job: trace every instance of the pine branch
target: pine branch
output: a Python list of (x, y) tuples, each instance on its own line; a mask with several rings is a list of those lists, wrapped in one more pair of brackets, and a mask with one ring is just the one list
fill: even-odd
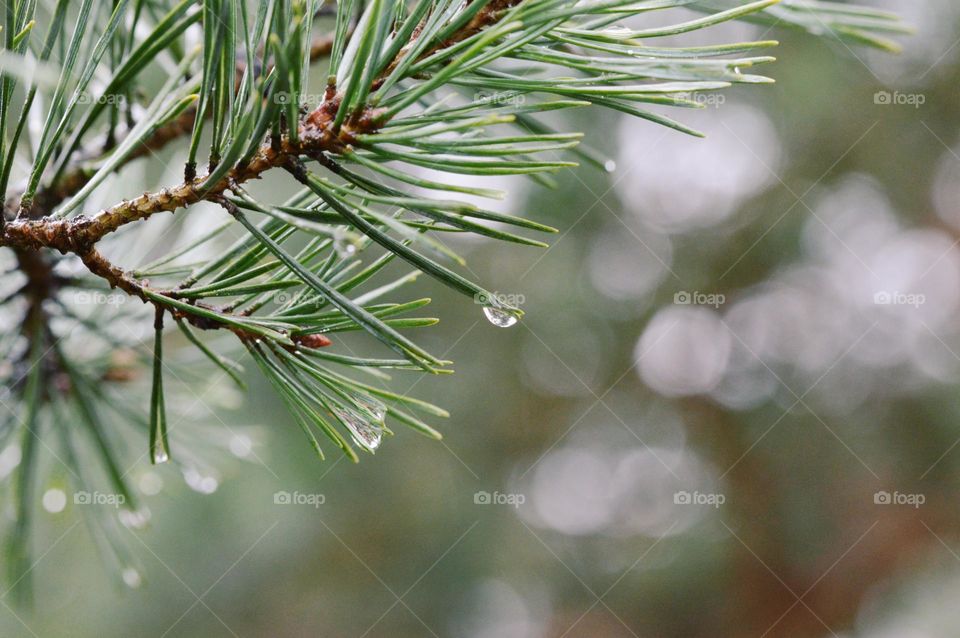
[[(122, 130), (112, 132), (103, 139), (93, 142), (88, 150), (78, 152), (75, 163), (79, 166), (66, 173), (53, 183), (40, 189), (31, 203), (29, 211), (22, 216), (28, 219), (39, 219), (53, 211), (64, 200), (78, 192), (86, 183), (92, 173), (92, 169), (83, 165), (106, 155), (116, 147), (116, 140), (124, 138), (131, 133), (132, 126)], [(173, 142), (184, 137), (192, 131), (197, 112), (196, 106), (190, 106), (173, 120), (159, 127), (147, 138), (141, 141), (125, 159), (114, 168), (118, 171), (131, 161), (149, 156), (161, 150)], [(315, 62), (329, 56), (333, 45), (333, 35), (324, 35), (314, 39), (310, 48), (310, 61)], [(22, 189), (8, 197), (4, 204), (4, 215), (10, 218), (16, 217), (22, 206), (21, 199), (23, 195)], [(238, 86), (246, 67), (244, 61), (238, 61), (236, 73)]]
[[(490, 198), (499, 193), (464, 183), (458, 176), (525, 175), (542, 183), (577, 159), (605, 168), (609, 161), (580, 144), (581, 134), (552, 128), (544, 115), (589, 106), (611, 109), (692, 135), (700, 134), (660, 110), (703, 107), (695, 94), (772, 81), (755, 70), (775, 60), (764, 54), (773, 40), (682, 47), (683, 35), (731, 20), (770, 21), (847, 42), (892, 50), (890, 37), (906, 30), (889, 14), (829, 2), (712, 0), (471, 0), (338, 2), (329, 35), (315, 37), (315, 22), (329, 17), (317, 0), (171, 2), (166, 12), (121, 0), (97, 18), (93, 0), (59, 1), (45, 13), (32, 0), (7, 7), (4, 52), (58, 71), (30, 82), (9, 72), (0, 76), (0, 184), (5, 204), (0, 220), (0, 249), (12, 250), (24, 283), (0, 304), (20, 304), (23, 316), (17, 340), (0, 339), (14, 374), (7, 380), (22, 409), (24, 461), (17, 472), (17, 525), (9, 552), (14, 572), (27, 565), (36, 436), (56, 436), (81, 490), (91, 480), (74, 451), (78, 439), (94, 450), (111, 490), (127, 499), (126, 521), (143, 521), (121, 468), (118, 430), (132, 429), (156, 463), (180, 464), (185, 449), (181, 433), (168, 427), (179, 407), (167, 368), (198, 376), (194, 365), (177, 369), (180, 352), (163, 347), (171, 317), (195, 353), (242, 385), (241, 366), (219, 350), (244, 352), (281, 396), (317, 455), (324, 457), (318, 431), (350, 459), (377, 450), (395, 422), (434, 439), (441, 435), (418, 416), (446, 417), (443, 409), (352, 378), (358, 372), (383, 380), (390, 369), (447, 373), (449, 364), (416, 345), (409, 331), (437, 323), (435, 318), (415, 316), (430, 300), (388, 301), (421, 273), (473, 299), (496, 326), (513, 326), (523, 313), (459, 272), (464, 261), (437, 238), (440, 233), (472, 233), (533, 248), (547, 244), (521, 233), (553, 233), (549, 225), (459, 200), (460, 193)], [(91, 196), (115, 198), (128, 166), (179, 141), (184, 159), (184, 180), (89, 213)], [(114, 327), (126, 321), (154, 327), (153, 355), (129, 367), (111, 357), (130, 345)], [(338, 352), (341, 332), (363, 331), (395, 354), (365, 357)], [(185, 245), (156, 245), (144, 221), (175, 212), (169, 223), (184, 229)], [(296, 191), (284, 201), (265, 201), (248, 186), (269, 174), (281, 174)], [(703, 15), (649, 28), (625, 27), (620, 20), (689, 7)], [(112, 290), (144, 305), (80, 307), (70, 297)], [(189, 226), (203, 202), (227, 212), (228, 222), (199, 233)], [(160, 258), (126, 269), (112, 254), (134, 245), (158, 250)], [(151, 363), (149, 415), (138, 409), (146, 398), (114, 388), (137, 382), (137, 369)], [(126, 571), (132, 562), (116, 536), (104, 531), (106, 551)], [(330, 63), (320, 96), (310, 95), (311, 65), (322, 58)], [(58, 332), (62, 324), (103, 352), (74, 351)], [(66, 413), (78, 414), (84, 427), (76, 432), (62, 426)], [(413, 271), (380, 281), (399, 260)], [(25, 138), (28, 116), (44, 123)], [(186, 48), (188, 33), (200, 48)], [(228, 229), (241, 234), (225, 244)], [(224, 334), (214, 347), (209, 335)]]

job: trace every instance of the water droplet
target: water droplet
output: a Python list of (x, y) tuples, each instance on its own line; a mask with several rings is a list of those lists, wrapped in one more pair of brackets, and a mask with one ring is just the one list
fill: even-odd
[(148, 508), (144, 507), (137, 510), (133, 510), (123, 509), (119, 511), (118, 518), (123, 525), (131, 529), (141, 529), (145, 528), (151, 518), (151, 513)]
[(616, 162), (612, 159), (608, 159), (604, 164), (604, 168), (607, 173), (612, 173), (616, 170), (617, 166)]
[(165, 437), (159, 434), (153, 444), (151, 452), (151, 459), (154, 464), (161, 464), (169, 461), (169, 451), (166, 445)]
[(353, 234), (341, 228), (339, 228), (334, 231), (333, 239), (334, 241), (333, 245), (334, 249), (341, 258), (347, 258), (353, 256), (357, 251), (357, 237)]
[(615, 38), (626, 38), (631, 36), (633, 32), (628, 28), (621, 25), (615, 25), (602, 30), (602, 33), (607, 36)]
[(379, 401), (371, 397), (363, 395), (353, 395), (354, 402), (362, 409), (367, 412), (377, 421), (382, 422), (387, 414), (387, 409), (385, 405)]
[(504, 328), (513, 326), (518, 322), (519, 316), (515, 312), (490, 306), (484, 306), (483, 311), (487, 319), (495, 326)]
[(741, 71), (739, 66), (738, 66), (734, 68), (734, 73), (738, 75), (741, 75)]
[(65, 509), (67, 501), (66, 493), (62, 489), (56, 488), (51, 488), (44, 493), (42, 499), (42, 506), (47, 512), (54, 513), (60, 513)]
[(123, 570), (121, 575), (124, 582), (127, 586), (133, 589), (139, 588), (142, 583), (142, 578), (138, 570), (132, 567), (128, 567)]
[(382, 440), (383, 426), (376, 423), (371, 423), (358, 415), (345, 409), (335, 408), (335, 412), (340, 419), (347, 427), (350, 430), (353, 441), (359, 446), (373, 453), (379, 446)]

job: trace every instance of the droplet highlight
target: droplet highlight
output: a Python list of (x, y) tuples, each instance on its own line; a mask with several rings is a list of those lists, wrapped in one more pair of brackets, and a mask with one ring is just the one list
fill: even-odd
[(381, 444), (384, 428), (380, 423), (372, 423), (364, 419), (359, 415), (347, 410), (340, 408), (336, 408), (335, 411), (338, 417), (346, 426), (351, 433), (351, 437), (356, 444), (362, 448), (370, 452), (374, 452)]
[(153, 446), (151, 457), (154, 464), (162, 464), (169, 461), (169, 453), (165, 445), (163, 436), (158, 436)]
[(628, 38), (633, 35), (633, 31), (626, 27), (621, 25), (616, 25), (605, 28), (601, 32), (606, 36), (619, 39), (622, 38)]
[(340, 258), (345, 259), (354, 256), (357, 252), (357, 246), (358, 238), (354, 234), (339, 228), (334, 232), (333, 239), (333, 245), (334, 249)]
[(375, 421), (382, 422), (386, 416), (387, 412), (386, 406), (379, 401), (371, 397), (364, 395), (354, 395), (353, 399), (358, 406), (364, 411), (371, 415)]
[(506, 328), (515, 325), (519, 320), (519, 316), (516, 312), (490, 306), (484, 306), (483, 312), (490, 323), (497, 327)]

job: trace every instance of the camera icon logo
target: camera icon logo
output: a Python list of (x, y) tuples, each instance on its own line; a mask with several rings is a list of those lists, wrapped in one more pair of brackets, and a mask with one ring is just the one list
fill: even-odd
[(893, 97), (891, 93), (885, 90), (881, 90), (874, 94), (874, 103), (877, 105), (890, 105), (893, 101)]
[(874, 294), (874, 303), (878, 305), (890, 305), (892, 302), (892, 296), (890, 292), (884, 291), (879, 291)]
[(688, 305), (692, 304), (693, 298), (690, 292), (684, 291), (680, 291), (674, 294), (674, 304), (681, 305)]
[(687, 491), (679, 491), (674, 494), (674, 504), (681, 505), (688, 505), (692, 503), (692, 494)]
[(292, 503), (292, 497), (290, 493), (285, 491), (279, 491), (275, 493), (273, 498), (274, 504), (281, 505), (287, 505)]
[(491, 493), (484, 491), (479, 491), (474, 494), (474, 503), (478, 505), (487, 505), (492, 503), (492, 497)]
[(888, 505), (892, 503), (892, 496), (889, 492), (883, 491), (879, 491), (874, 494), (874, 503), (878, 505)]

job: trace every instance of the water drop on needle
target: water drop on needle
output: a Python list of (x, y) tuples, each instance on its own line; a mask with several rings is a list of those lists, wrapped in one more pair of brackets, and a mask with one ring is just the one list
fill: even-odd
[(349, 411), (342, 409), (335, 409), (337, 415), (348, 428), (355, 443), (359, 446), (373, 453), (379, 446), (382, 440), (383, 430), (383, 426), (378, 423), (371, 423), (357, 415)]
[(153, 449), (152, 458), (154, 464), (161, 464), (169, 461), (169, 455), (162, 441), (162, 437), (159, 437)]
[(386, 416), (387, 412), (387, 409), (385, 405), (379, 401), (370, 397), (358, 395), (354, 395), (354, 401), (363, 409), (372, 415), (376, 421), (382, 422)]
[(613, 38), (625, 38), (630, 36), (633, 32), (628, 28), (621, 25), (615, 25), (602, 30), (603, 34)]
[(514, 312), (489, 306), (484, 306), (483, 312), (490, 323), (498, 327), (506, 328), (515, 325), (519, 319), (518, 315)]

